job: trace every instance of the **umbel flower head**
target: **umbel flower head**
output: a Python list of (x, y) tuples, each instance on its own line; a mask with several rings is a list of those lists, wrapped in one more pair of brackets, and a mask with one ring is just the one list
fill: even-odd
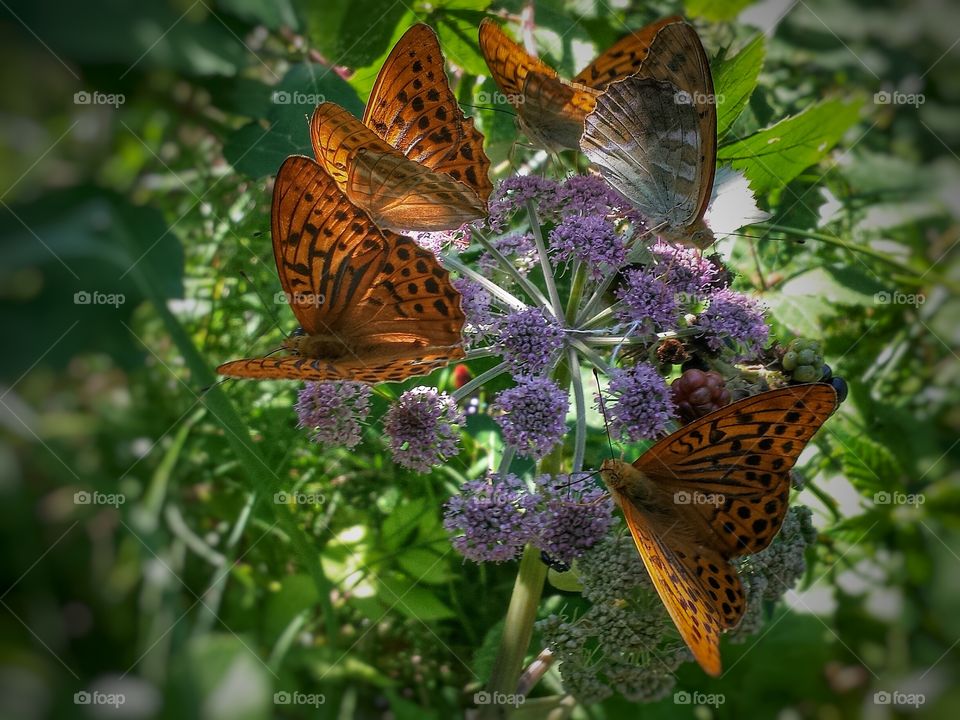
[(399, 399), (387, 412), (384, 419), (384, 428), (394, 460), (403, 467), (425, 473), (430, 472), (431, 467), (457, 454), (460, 440), (460, 427), (466, 419), (450, 396), (431, 387), (421, 386), (404, 392)]
[(502, 414), (495, 417), (502, 430), (504, 441), (515, 448), (519, 455), (539, 459), (548, 453), (562, 438), (566, 431), (565, 419), (569, 406), (568, 393), (547, 378), (522, 376), (515, 387), (503, 391), (496, 397), (495, 408)]
[(556, 358), (559, 350), (563, 346), (564, 332), (557, 320), (539, 308), (531, 307), (502, 316), (496, 326), (499, 347), (504, 359), (510, 366), (514, 374), (538, 374), (547, 369)]
[(632, 441), (655, 438), (666, 430), (667, 424), (676, 414), (676, 408), (671, 392), (664, 379), (653, 366), (647, 363), (640, 363), (630, 368), (613, 371), (608, 391), (617, 400), (609, 411), (611, 431), (617, 435)]
[(370, 407), (371, 387), (360, 382), (334, 381), (332, 382), (307, 382), (299, 392), (295, 407), (299, 420), (298, 426), (311, 430), (313, 441), (324, 445), (341, 445), (347, 448), (353, 448), (360, 442), (362, 434), (362, 423), (368, 415)]

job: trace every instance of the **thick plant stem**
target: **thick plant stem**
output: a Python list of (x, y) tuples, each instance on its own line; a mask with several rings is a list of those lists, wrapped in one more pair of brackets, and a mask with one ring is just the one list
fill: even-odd
[[(539, 550), (530, 544), (524, 549), (506, 617), (498, 651), (487, 688), (492, 697), (515, 694), (527, 650), (531, 639), (544, 584), (547, 574), (547, 566), (541, 561)], [(583, 267), (577, 267), (565, 314), (567, 319), (575, 317), (585, 284), (586, 272)], [(538, 467), (539, 474), (557, 475), (561, 470), (563, 461), (563, 445), (559, 444), (539, 462)], [(564, 356), (553, 373), (553, 377), (558, 386), (569, 391), (571, 380), (571, 369), (568, 359)], [(512, 706), (493, 703), (480, 708), (479, 717), (483, 720), (504, 717)]]

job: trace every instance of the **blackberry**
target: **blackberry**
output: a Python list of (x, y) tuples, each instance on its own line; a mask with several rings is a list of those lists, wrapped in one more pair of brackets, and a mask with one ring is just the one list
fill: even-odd
[(688, 369), (670, 385), (674, 400), (677, 406), (679, 416), (686, 423), (690, 422), (730, 403), (731, 397), (730, 392), (726, 389), (724, 377), (715, 371), (704, 371), (697, 369)]

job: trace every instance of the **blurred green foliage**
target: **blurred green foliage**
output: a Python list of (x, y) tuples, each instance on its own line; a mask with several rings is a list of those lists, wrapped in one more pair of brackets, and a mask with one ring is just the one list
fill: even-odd
[[(510, 114), (489, 110), (493, 87), (475, 44), (476, 26), (489, 12), (514, 18), (532, 8), (532, 37), (547, 60), (568, 76), (630, 28), (679, 10), (695, 20), (711, 53), (721, 104), (721, 158), (746, 172), (771, 220), (731, 246), (738, 286), (761, 293), (778, 338), (820, 337), (828, 363), (851, 384), (851, 398), (806, 459), (803, 501), (815, 507), (821, 534), (803, 593), (773, 614), (758, 641), (723, 647), (728, 673), (709, 683), (694, 665), (682, 669), (680, 688), (726, 697), (718, 707), (681, 706), (669, 700), (639, 709), (619, 700), (577, 711), (579, 717), (953, 717), (957, 708), (960, 497), (958, 355), (960, 203), (958, 8), (934, 2), (688, 3), (585, 0), (416, 0), (225, 0), (62, 3), (5, 2), (0, 12), (5, 110), (0, 115), (0, 317), (12, 351), (2, 356), (0, 518), (4, 547), (0, 596), (0, 715), (9, 718), (108, 716), (109, 708), (76, 705), (76, 692), (123, 692), (125, 718), (455, 717), (486, 677), (516, 569), (461, 563), (440, 524), (441, 505), (465, 478), (481, 475), (500, 437), (489, 417), (471, 417), (467, 447), (442, 471), (419, 477), (391, 465), (374, 425), (356, 452), (311, 446), (295, 425), (290, 384), (231, 382), (207, 392), (217, 362), (273, 349), (293, 319), (269, 300), (278, 288), (269, 239), (269, 177), (286, 155), (309, 149), (306, 119), (320, 95), (359, 114), (383, 58), (410, 23), (424, 20), (438, 31), (458, 94), (485, 134), (498, 177), (509, 174), (517, 137)], [(918, 709), (875, 703), (875, 692), (923, 692)], [(597, 465), (608, 453), (597, 417), (586, 461)], [(322, 705), (275, 703), (277, 692), (325, 697)], [(542, 611), (582, 602), (577, 595), (552, 591)], [(84, 504), (75, 493), (123, 496), (123, 505)], [(75, 302), (77, 292), (113, 297), (113, 304)], [(378, 395), (372, 418), (382, 415), (388, 398)], [(543, 692), (559, 688), (551, 670)], [(448, 387), (449, 370), (433, 378)]]

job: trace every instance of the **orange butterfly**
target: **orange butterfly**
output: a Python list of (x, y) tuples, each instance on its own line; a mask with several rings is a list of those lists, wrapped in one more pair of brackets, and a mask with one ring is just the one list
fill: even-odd
[(610, 185), (633, 202), (658, 232), (668, 240), (681, 241), (703, 248), (713, 243), (713, 234), (702, 220), (712, 195), (716, 165), (717, 141), (717, 112), (711, 73), (706, 53), (696, 31), (687, 22), (675, 21), (660, 28), (650, 44), (648, 53), (632, 76), (610, 84), (585, 120), (580, 147)]
[(450, 282), (449, 275), (432, 254), (408, 238), (378, 228), (364, 212), (349, 201), (320, 165), (305, 156), (290, 156), (282, 164), (273, 190), (272, 233), (275, 260), (283, 290), (302, 328), (282, 343), (292, 355), (236, 360), (216, 368), (220, 375), (243, 378), (312, 380), (353, 380), (371, 383), (400, 380), (427, 373), (465, 355), (460, 342), (464, 319), (459, 295)]
[(681, 21), (680, 17), (670, 17), (647, 26), (623, 38), (598, 57), (571, 81), (562, 80), (555, 70), (527, 52), (504, 33), (500, 26), (488, 18), (482, 21), (479, 33), (480, 48), (494, 80), (517, 111), (520, 127), (532, 141), (549, 150), (578, 149), (586, 115), (593, 111), (600, 93), (611, 83), (633, 74), (648, 55), (651, 42), (661, 27)]
[(830, 385), (817, 383), (780, 388), (735, 402), (694, 421), (653, 445), (632, 466), (620, 460), (606, 460), (600, 472), (622, 512), (653, 584), (682, 637), (705, 672), (716, 677), (721, 671), (719, 644), (721, 631), (737, 626), (745, 610), (744, 590), (730, 559), (766, 548), (780, 529), (787, 509), (790, 486), (789, 471), (810, 439), (837, 407), (837, 393)]
[(493, 187), (488, 177), (489, 162), (483, 150), (483, 137), (464, 115), (447, 81), (443, 57), (436, 34), (427, 25), (419, 24), (408, 29), (391, 52), (380, 71), (368, 101), (362, 123), (340, 106), (327, 102), (318, 105), (310, 123), (311, 140), (317, 161), (325, 168), (349, 200), (367, 212), (379, 226), (400, 231), (434, 231), (456, 229), (464, 223), (486, 216), (486, 202)]

